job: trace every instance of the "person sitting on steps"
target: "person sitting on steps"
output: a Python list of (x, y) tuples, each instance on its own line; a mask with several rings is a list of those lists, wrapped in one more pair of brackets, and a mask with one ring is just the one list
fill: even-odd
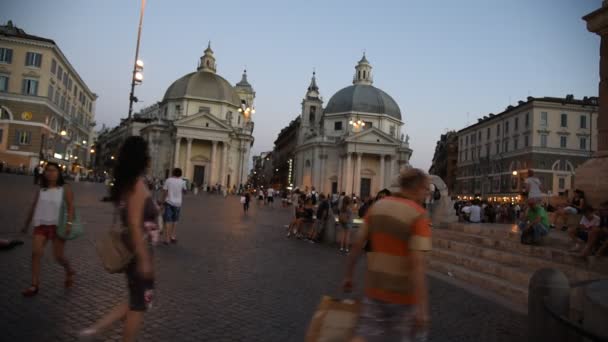
[[(600, 227), (601, 221), (599, 216), (595, 215), (594, 208), (587, 206), (582, 211), (583, 215), (577, 228), (572, 227), (568, 230), (568, 234), (574, 245), (570, 252), (580, 252), (579, 256), (586, 257), (590, 255), (593, 249), (599, 241), (600, 233)], [(579, 241), (584, 242), (584, 247), (582, 251), (580, 251), (581, 245)]]
[(528, 207), (526, 214), (527, 221), (520, 222), (519, 227), (521, 231), (521, 242), (524, 244), (539, 244), (543, 236), (547, 235), (549, 223), (548, 215), (544, 208), (535, 199), (531, 198), (528, 201)]

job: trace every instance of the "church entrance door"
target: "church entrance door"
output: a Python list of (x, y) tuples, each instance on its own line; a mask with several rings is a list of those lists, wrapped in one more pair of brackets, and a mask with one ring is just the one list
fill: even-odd
[(194, 172), (193, 181), (196, 185), (201, 186), (204, 184), (205, 176), (205, 166), (198, 165), (194, 165)]
[(370, 196), (371, 186), (371, 179), (369, 178), (361, 178), (360, 191), (360, 197), (361, 199), (365, 199)]

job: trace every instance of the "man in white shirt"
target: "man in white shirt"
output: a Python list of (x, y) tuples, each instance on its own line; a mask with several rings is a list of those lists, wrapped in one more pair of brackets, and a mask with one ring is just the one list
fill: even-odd
[(275, 192), (273, 188), (271, 186), (267, 191), (267, 203), (272, 207), (273, 207), (274, 197)]
[(481, 208), (479, 205), (479, 200), (475, 200), (470, 208), (469, 215), (469, 221), (472, 223), (481, 223)]
[(539, 178), (534, 176), (534, 171), (530, 169), (528, 172), (528, 176), (525, 181), (525, 187), (527, 194), (528, 199), (532, 199), (536, 202), (540, 202), (543, 196), (542, 189), (542, 184)]
[(570, 228), (568, 232), (570, 238), (574, 244), (574, 247), (569, 251), (574, 252), (579, 252), (581, 247), (580, 241), (584, 243), (584, 248), (580, 255), (584, 257), (589, 256), (599, 237), (598, 234), (601, 223), (601, 220), (599, 216), (595, 215), (593, 208), (587, 206), (583, 210), (583, 216), (580, 221), (579, 226), (575, 228)]
[(165, 206), (163, 218), (165, 223), (165, 239), (164, 244), (175, 243), (177, 242), (175, 231), (176, 231), (176, 224), (179, 219), (182, 203), (182, 195), (183, 191), (187, 190), (186, 184), (182, 178), (182, 170), (179, 168), (175, 168), (172, 173), (172, 177), (168, 178), (163, 186), (164, 194), (164, 206)]

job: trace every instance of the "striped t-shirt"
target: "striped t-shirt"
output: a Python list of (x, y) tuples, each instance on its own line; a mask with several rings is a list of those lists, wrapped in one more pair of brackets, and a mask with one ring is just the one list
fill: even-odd
[(365, 290), (365, 294), (370, 298), (390, 303), (401, 304), (415, 304), (416, 300), (413, 295), (411, 276), (411, 262), (408, 257), (411, 251), (431, 251), (431, 241), (430, 222), (425, 210), (418, 204), (411, 200), (396, 195), (391, 197), (387, 197), (379, 201), (372, 206), (366, 216), (359, 233), (371, 243), (371, 251), (367, 255), (367, 268)]

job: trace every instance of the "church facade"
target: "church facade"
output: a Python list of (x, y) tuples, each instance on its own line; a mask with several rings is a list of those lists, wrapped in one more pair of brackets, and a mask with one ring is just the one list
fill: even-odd
[(177, 167), (183, 169), (183, 177), (199, 186), (220, 184), (229, 188), (245, 185), (247, 181), (249, 153), (254, 141), (252, 116), (255, 111), (254, 107), (255, 93), (244, 72), (241, 80), (234, 87), (225, 79), (217, 74), (216, 61), (213, 51), (209, 45), (200, 59), (197, 70), (176, 80), (168, 87), (162, 100), (154, 107), (143, 111), (134, 119), (146, 122), (138, 133), (148, 141), (152, 156), (151, 175), (162, 179), (169, 175), (171, 169)]
[(373, 86), (372, 66), (364, 55), (356, 66), (352, 84), (340, 90), (332, 96), (324, 108), (314, 73), (302, 103), (297, 144), (294, 155), (294, 186), (302, 189), (315, 187), (318, 192), (331, 193), (343, 192), (364, 198), (388, 187), (401, 168), (407, 166), (412, 152), (407, 141), (401, 133), (404, 124), (400, 108), (390, 95)]

